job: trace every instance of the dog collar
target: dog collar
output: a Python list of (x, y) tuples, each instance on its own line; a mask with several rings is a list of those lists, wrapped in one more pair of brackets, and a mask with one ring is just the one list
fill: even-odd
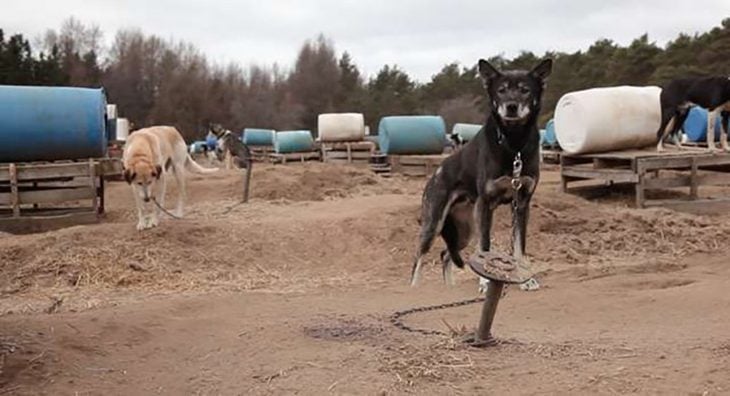
[(521, 153), (522, 148), (524, 148), (524, 146), (517, 150), (514, 149), (510, 144), (505, 134), (502, 133), (500, 128), (498, 124), (496, 125), (497, 141), (499, 145), (500, 145), (508, 151), (513, 155), (516, 155)]

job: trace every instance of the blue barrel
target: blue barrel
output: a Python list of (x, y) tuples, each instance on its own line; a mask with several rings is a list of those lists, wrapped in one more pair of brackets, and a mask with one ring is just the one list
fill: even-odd
[(212, 151), (216, 149), (217, 145), (217, 140), (216, 136), (211, 133), (208, 133), (205, 140), (206, 144), (208, 147), (208, 149)]
[(284, 131), (276, 132), (274, 142), (274, 148), (277, 153), (285, 153), (308, 152), (313, 150), (314, 141), (310, 130), (299, 130), (297, 131)]
[(442, 117), (438, 116), (390, 116), (381, 118), (379, 126), (380, 151), (387, 154), (438, 154), (442, 153), (446, 142), (445, 123)]
[(243, 132), (243, 143), (248, 146), (272, 146), (274, 143), (274, 130), (266, 129), (246, 128)]
[(452, 133), (460, 136), (462, 140), (466, 142), (471, 141), (477, 134), (482, 128), (482, 125), (476, 124), (471, 124), (457, 123), (453, 125)]
[(107, 148), (106, 119), (106, 99), (103, 89), (59, 87), (16, 86), (0, 86), (0, 162), (44, 161), (80, 159), (105, 156)]
[(550, 119), (546, 125), (544, 136), (542, 140), (543, 146), (552, 147), (557, 146), (557, 139), (555, 129), (554, 120)]
[(208, 145), (206, 141), (194, 141), (190, 146), (190, 153), (199, 154), (199, 153), (203, 153)]
[[(705, 109), (698, 106), (693, 106), (690, 111), (684, 124), (683, 128), (688, 140), (691, 142), (703, 142), (707, 140), (707, 135), (708, 111)], [(715, 134), (715, 140), (719, 140), (721, 121), (721, 116), (716, 117)]]

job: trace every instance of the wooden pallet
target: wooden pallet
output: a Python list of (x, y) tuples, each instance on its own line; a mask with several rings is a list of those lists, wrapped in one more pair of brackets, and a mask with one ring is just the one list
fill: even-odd
[(326, 163), (343, 164), (355, 164), (368, 165), (372, 156), (376, 152), (376, 147), (375, 143), (367, 141), (361, 141), (359, 142), (325, 142), (321, 143), (322, 160)]
[(320, 161), (320, 151), (311, 151), (313, 152), (294, 153), (290, 153), (282, 154), (274, 153), (269, 155), (269, 159), (271, 163), (278, 164), (285, 164), (290, 163), (299, 162), (303, 163), (309, 161)]
[(375, 173), (386, 178), (391, 176), (392, 167), (388, 161), (388, 155), (377, 152), (372, 154), (370, 161), (370, 169)]
[(12, 163), (0, 164), (0, 229), (13, 232), (32, 231), (54, 224), (60, 225), (84, 223), (97, 220), (104, 211), (104, 180), (106, 176), (119, 175), (122, 171), (121, 160), (114, 158), (102, 158), (76, 162), (72, 161), (43, 163)]
[[(730, 185), (730, 153), (711, 153), (703, 151), (668, 151), (660, 154), (653, 149), (645, 149), (581, 155), (570, 155), (563, 153), (560, 158), (561, 168), (561, 186), (563, 191), (567, 192), (569, 183), (588, 180), (600, 181), (606, 184), (629, 184), (635, 187), (635, 207), (658, 206), (669, 206), (689, 200), (697, 200), (699, 187), (704, 186)], [(646, 200), (646, 190), (662, 190), (688, 187), (688, 197), (670, 200)]]
[(270, 155), (274, 153), (274, 149), (273, 146), (248, 146), (250, 150), (252, 155), (253, 161), (258, 162), (270, 162)]
[(392, 172), (399, 173), (407, 176), (422, 177), (427, 177), (433, 174), (443, 161), (443, 160), (449, 156), (448, 154), (437, 154), (435, 155), (391, 155), (388, 157)]
[(560, 164), (560, 160), (561, 152), (560, 150), (542, 149), (541, 150), (541, 158), (543, 163), (550, 164)]

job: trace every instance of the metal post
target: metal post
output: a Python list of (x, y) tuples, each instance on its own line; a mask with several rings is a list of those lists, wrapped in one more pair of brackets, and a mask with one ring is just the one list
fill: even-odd
[(482, 310), (479, 326), (475, 334), (472, 346), (483, 347), (494, 345), (496, 341), (491, 334), (491, 329), (499, 301), (503, 292), (504, 282), (498, 281), (490, 280), (487, 290), (485, 299)]
[(246, 167), (246, 172), (244, 180), (244, 184), (243, 201), (241, 201), (245, 203), (248, 202), (249, 198), (250, 182), (251, 178), (252, 166), (253, 161), (249, 160)]

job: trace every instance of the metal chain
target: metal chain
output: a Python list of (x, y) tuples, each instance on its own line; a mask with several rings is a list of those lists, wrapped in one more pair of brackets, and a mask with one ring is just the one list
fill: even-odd
[(513, 188), (512, 207), (512, 232), (510, 240), (511, 242), (512, 253), (514, 256), (515, 236), (515, 231), (517, 228), (517, 216), (519, 193), (522, 187), (523, 187), (521, 177), (522, 169), (523, 165), (520, 152), (517, 153), (513, 161), (513, 168), (511, 184)]
[(429, 306), (424, 306), (412, 308), (395, 312), (390, 317), (390, 321), (393, 326), (404, 331), (426, 335), (431, 335), (450, 336), (444, 332), (437, 330), (414, 328), (403, 323), (402, 319), (406, 316), (416, 313), (433, 311), (464, 306), (481, 302), (485, 300), (484, 296), (460, 301)]
[(170, 212), (161, 205), (159, 203), (153, 196), (151, 199), (158, 208), (163, 212), (174, 219), (179, 220), (183, 218), (181, 217), (180, 217)]

